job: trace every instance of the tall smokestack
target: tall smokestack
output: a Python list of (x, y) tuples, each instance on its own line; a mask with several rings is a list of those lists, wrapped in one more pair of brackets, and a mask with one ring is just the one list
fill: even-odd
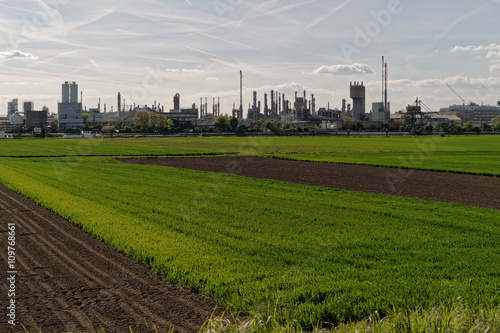
[(278, 105), (277, 110), (277, 114), (278, 116), (281, 112), (282, 105), (281, 104), (281, 93), (278, 93), (278, 99), (277, 97)]
[(264, 95), (264, 114), (266, 118), (269, 116), (268, 101), (268, 96), (266, 92)]
[(118, 114), (121, 110), (121, 94), (122, 93), (118, 92), (117, 103), (117, 108)]
[(316, 115), (316, 101), (314, 95), (315, 94), (311, 94), (311, 111), (312, 115)]
[(388, 91), (387, 86), (388, 88), (388, 81), (387, 66), (387, 62), (385, 65), (385, 97), (384, 104), (385, 110), (387, 113), (388, 107), (388, 101), (387, 97)]
[(382, 56), (382, 89), (382, 102), (385, 107), (385, 94), (384, 90), (385, 84), (385, 73), (384, 75), (385, 67), (385, 58), (386, 57)]
[(387, 96), (388, 78), (387, 67), (387, 63), (385, 62), (385, 58), (386, 57), (382, 56), (382, 101), (385, 113), (387, 111), (388, 107)]
[(285, 94), (284, 92), (282, 95), (282, 96), (283, 112), (286, 113), (288, 112), (286, 103)]
[(241, 119), (243, 118), (243, 73), (241, 69), (240, 71), (240, 103), (239, 114), (238, 118)]
[(271, 92), (271, 114), (273, 117), (276, 115), (276, 111), (275, 94), (273, 90)]

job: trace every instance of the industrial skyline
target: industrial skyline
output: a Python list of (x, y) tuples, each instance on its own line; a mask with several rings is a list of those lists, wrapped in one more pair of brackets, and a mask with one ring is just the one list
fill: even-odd
[[(444, 0), (437, 3), (429, 0), (328, 1), (324, 0), (294, 1), (171, 1), (119, 2), (107, 0), (74, 4), (64, 0), (37, 1), (19, 0), (1, 1), (0, 75), (1, 79), (0, 105), (5, 105), (14, 98), (24, 101), (34, 101), (38, 107), (48, 106), (51, 112), (57, 112), (57, 103), (61, 101), (60, 82), (77, 81), (83, 94), (83, 104), (94, 108), (99, 104), (115, 105), (118, 91), (129, 104), (145, 105), (156, 101), (169, 106), (173, 94), (180, 93), (188, 108), (202, 98), (220, 98), (222, 114), (230, 114), (234, 104), (240, 105), (240, 69), (244, 72), (243, 109), (245, 116), (255, 90), (260, 99), (272, 90), (291, 96), (297, 91), (314, 93), (318, 107), (341, 108), (342, 100), (350, 98), (348, 82), (365, 82), (368, 113), (372, 102), (383, 102), (380, 85), (384, 69), (380, 67), (380, 57), (384, 55), (389, 66), (388, 95), (392, 112), (397, 112), (418, 97), (434, 110), (462, 102), (445, 84), (449, 83), (466, 101), (495, 105), (500, 98), (500, 46), (495, 35), (500, 9), (500, 1), (482, 1), (472, 2)], [(6, 108), (0, 108), (0, 115), (6, 115)]]

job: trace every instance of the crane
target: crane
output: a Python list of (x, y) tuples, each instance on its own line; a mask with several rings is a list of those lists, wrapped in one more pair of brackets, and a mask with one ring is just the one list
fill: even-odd
[(432, 110), (421, 100), (420, 100), (417, 98), (419, 104), (428, 112), (432, 112)]
[(463, 101), (464, 105), (468, 104), (467, 103), (452, 87), (447, 83), (445, 83), (452, 91), (453, 92)]

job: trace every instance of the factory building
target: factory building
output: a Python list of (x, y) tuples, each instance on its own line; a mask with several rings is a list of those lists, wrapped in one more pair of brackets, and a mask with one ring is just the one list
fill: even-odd
[(82, 107), (82, 103), (78, 101), (78, 85), (74, 82), (65, 82), (62, 86), (62, 101), (58, 105), (58, 111), (59, 129), (61, 132), (65, 132), (70, 129), (79, 130), (83, 130)]
[(48, 107), (43, 107), (41, 111), (33, 110), (33, 104), (31, 110), (25, 110), (25, 129), (30, 132), (36, 129), (40, 129), (45, 134), (47, 130), (47, 122), (49, 111)]
[(302, 97), (298, 97), (296, 92), (295, 97), (294, 107), (295, 113), (295, 120), (298, 121), (308, 121), (311, 115), (310, 111), (307, 106), (306, 91), (304, 91), (304, 96)]
[(390, 120), (390, 103), (387, 103), (387, 107), (386, 108), (383, 102), (375, 102), (377, 103), (372, 103), (372, 107), (371, 122), (389, 122)]
[(195, 103), (194, 105), (193, 103), (191, 108), (182, 108), (179, 110), (170, 110), (170, 112), (166, 113), (161, 113), (168, 119), (177, 120), (182, 123), (187, 123), (185, 122), (193, 121), (193, 119), (198, 119), (198, 108), (197, 110)]
[[(257, 93), (255, 90), (253, 93), (253, 105), (249, 106), (247, 117), (249, 121), (256, 121), (264, 118), (265, 115), (261, 113), (261, 105), (260, 100), (258, 103), (257, 100)], [(266, 99), (267, 99), (267, 95), (266, 94)], [(267, 101), (266, 102), (265, 104), (267, 104)], [(267, 107), (267, 105), (264, 106)]]
[(350, 86), (350, 97), (353, 101), (352, 110), (352, 116), (353, 121), (359, 122), (361, 121), (365, 121), (366, 114), (365, 99), (365, 87), (362, 82), (354, 82), (354, 85), (351, 81)]
[[(167, 113), (161, 113), (168, 119), (177, 120), (182, 123), (186, 123), (192, 121), (194, 119), (198, 119), (199, 113), (194, 102), (190, 108), (181, 108), (180, 94), (178, 93), (174, 95), (173, 101), (174, 103), (174, 108)], [(220, 103), (215, 104), (215, 97), (214, 99), (213, 111), (214, 115), (218, 114), (220, 109)]]
[(320, 108), (317, 113), (317, 118), (318, 118), (322, 120), (336, 122), (341, 122), (343, 119), (343, 112), (340, 110), (336, 109), (332, 110), (329, 108)]
[(18, 108), (18, 99), (14, 99), (10, 102), (8, 102), (8, 114), (7, 116), (10, 120), (10, 117), (19, 111)]
[(469, 121), (472, 121), (474, 125), (479, 125), (483, 122), (490, 123), (492, 119), (500, 115), (500, 106), (495, 106), (479, 105), (472, 103), (468, 105), (453, 105), (447, 108), (442, 108), (439, 112), (440, 115), (452, 115), (456, 116), (461, 119), (462, 124)]

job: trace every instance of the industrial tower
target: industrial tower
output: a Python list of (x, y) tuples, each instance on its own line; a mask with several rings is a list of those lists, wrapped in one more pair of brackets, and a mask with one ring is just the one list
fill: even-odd
[(353, 105), (352, 109), (353, 121), (359, 122), (365, 120), (366, 107), (365, 106), (365, 87), (362, 82), (354, 82), (354, 85), (351, 81), (350, 86), (350, 96), (353, 100)]

